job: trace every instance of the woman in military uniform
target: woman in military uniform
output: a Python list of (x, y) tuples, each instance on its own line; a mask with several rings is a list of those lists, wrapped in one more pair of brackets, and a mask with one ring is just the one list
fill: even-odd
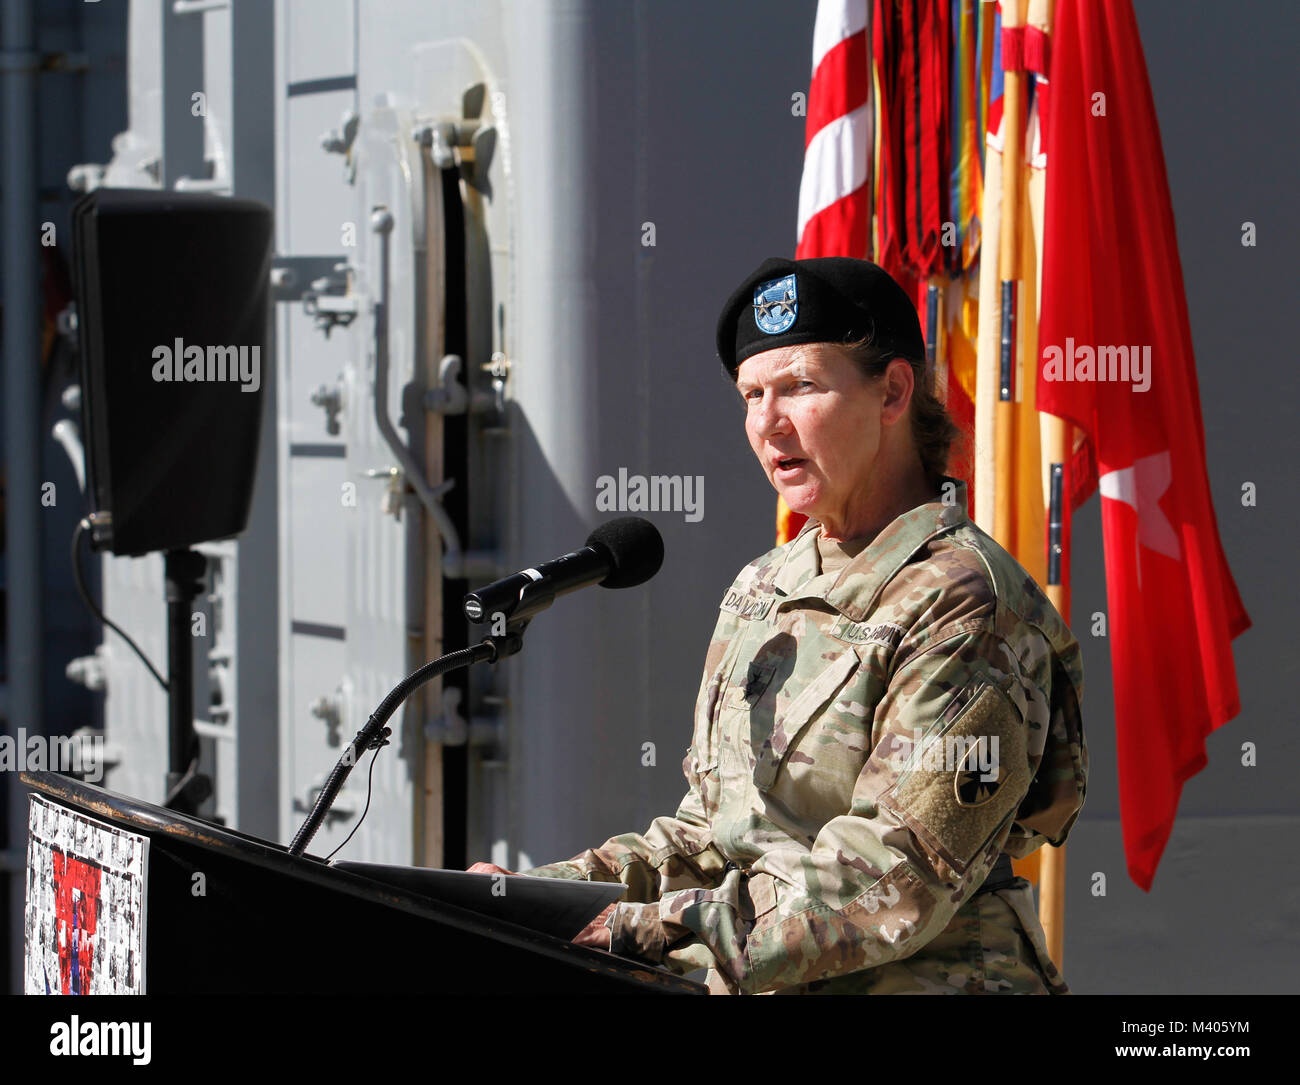
[(747, 565), (724, 595), (706, 662), (684, 771), (689, 788), (676, 813), (575, 857), (524, 874), (626, 882), (629, 891), (574, 940), (683, 971), (707, 967), (710, 990), (737, 993), (1065, 993), (1068, 989), (1046, 951), (1028, 882), (1011, 874), (1010, 859), (1064, 841), (1083, 803), (1088, 763), (1079, 710), (1082, 678), (1079, 647), (1060, 616), (1021, 566), (968, 519), (964, 484), (943, 474), (955, 429), (928, 384), (920, 326), (907, 295), (882, 269), (864, 260), (769, 260), (743, 281), (724, 307), (716, 335), (719, 354), (744, 403), (747, 438), (770, 481), (791, 509), (810, 518), (800, 535)]

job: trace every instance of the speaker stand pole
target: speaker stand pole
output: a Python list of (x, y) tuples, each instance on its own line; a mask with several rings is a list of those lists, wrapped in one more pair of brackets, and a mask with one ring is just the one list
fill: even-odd
[(196, 815), (199, 807), (212, 793), (211, 780), (198, 772), (199, 742), (193, 723), (193, 639), (191, 629), (192, 603), (202, 588), (207, 566), (206, 557), (190, 549), (167, 550), (164, 555), (167, 611), (169, 686), (169, 769), (166, 782), (166, 797), (162, 805), (181, 814)]

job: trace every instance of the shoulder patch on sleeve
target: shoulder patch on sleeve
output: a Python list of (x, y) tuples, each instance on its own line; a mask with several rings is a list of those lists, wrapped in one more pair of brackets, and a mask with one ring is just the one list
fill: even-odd
[(879, 804), (894, 814), (957, 873), (962, 874), (1024, 797), (1029, 781), (1026, 730), (1020, 713), (1004, 691), (985, 676), (978, 676), (954, 695), (954, 711), (936, 734), (914, 750), (901, 767), (898, 778), (880, 797)]

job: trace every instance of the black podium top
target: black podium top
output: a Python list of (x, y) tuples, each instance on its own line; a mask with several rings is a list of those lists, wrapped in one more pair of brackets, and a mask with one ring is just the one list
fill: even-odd
[[(289, 856), (287, 848), (49, 771), (21, 773), (20, 780), (49, 799), (150, 839), (148, 990), (217, 990), (320, 989), (323, 982), (344, 993), (356, 987), (434, 993), (563, 991), (601, 993), (707, 993), (704, 986), (653, 967), (573, 943), (330, 866), (317, 856)], [(189, 879), (199, 870), (220, 889), (199, 906), (189, 893)], [(296, 947), (319, 945), (320, 966)], [(159, 980), (173, 961), (185, 961), (186, 970), (175, 967), (163, 984)], [(247, 958), (243, 973), (221, 955)], [(215, 966), (225, 978), (204, 987)], [(368, 960), (365, 970), (345, 961)], [(199, 943), (207, 961), (195, 960)], [(270, 936), (279, 927), (278, 942)]]

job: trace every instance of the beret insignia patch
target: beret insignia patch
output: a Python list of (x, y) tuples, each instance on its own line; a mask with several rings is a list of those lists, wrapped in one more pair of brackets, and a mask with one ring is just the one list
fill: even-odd
[(775, 335), (787, 331), (795, 324), (798, 308), (796, 276), (791, 274), (762, 284), (755, 288), (753, 306), (756, 325), (764, 334)]

